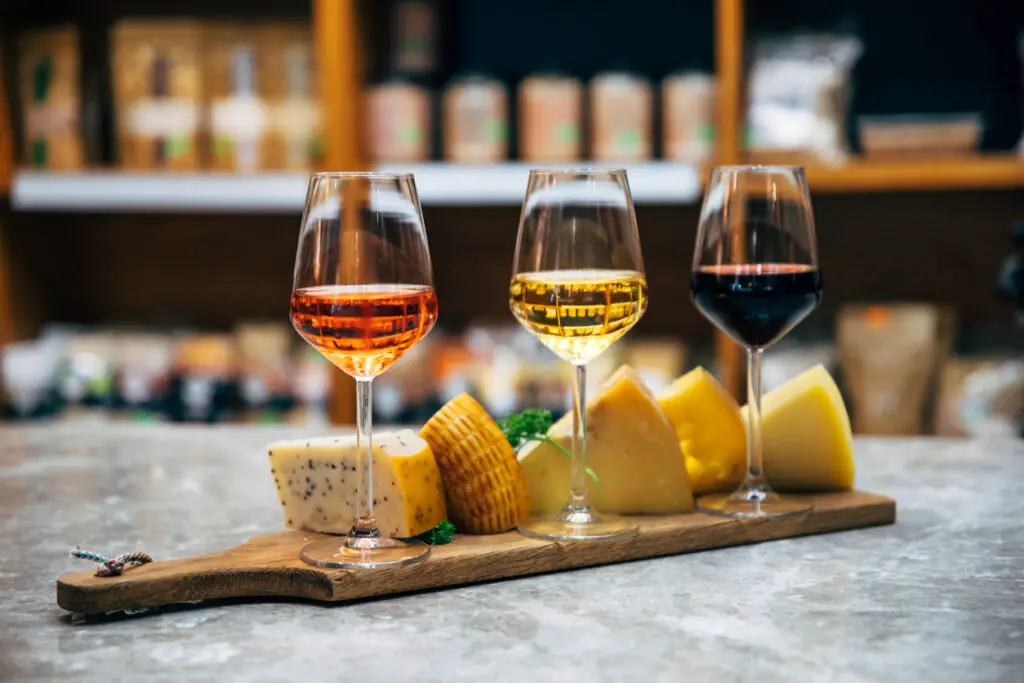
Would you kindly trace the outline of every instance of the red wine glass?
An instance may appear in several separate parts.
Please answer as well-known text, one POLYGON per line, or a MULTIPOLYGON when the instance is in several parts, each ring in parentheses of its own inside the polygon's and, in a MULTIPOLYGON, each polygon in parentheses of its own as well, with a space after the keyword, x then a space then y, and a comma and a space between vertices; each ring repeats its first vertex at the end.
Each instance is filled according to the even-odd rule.
POLYGON ((804 169, 792 166, 725 166, 713 168, 702 207, 694 252, 691 291, 696 308, 722 331, 746 348, 748 357, 747 468, 745 479, 735 493, 701 498, 697 505, 703 512, 730 517, 762 517, 807 513, 811 507, 806 501, 778 496, 765 479, 762 462, 761 413, 761 367, 764 350, 789 332, 819 304, 822 287, 818 261, 814 222, 804 169))

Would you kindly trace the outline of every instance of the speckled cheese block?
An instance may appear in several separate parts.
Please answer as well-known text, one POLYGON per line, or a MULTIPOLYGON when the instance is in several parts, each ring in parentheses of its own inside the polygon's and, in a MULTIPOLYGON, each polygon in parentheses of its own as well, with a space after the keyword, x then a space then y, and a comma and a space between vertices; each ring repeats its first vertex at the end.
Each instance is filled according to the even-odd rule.
MULTIPOLYGON (((359 453, 354 435, 274 442, 268 446, 271 469, 287 527, 318 532, 344 534, 350 530, 357 514, 357 460, 359 453)), ((408 538, 428 531, 446 518, 445 496, 438 467, 429 445, 412 430, 374 434, 372 462, 374 513, 380 532, 393 537, 408 538)))

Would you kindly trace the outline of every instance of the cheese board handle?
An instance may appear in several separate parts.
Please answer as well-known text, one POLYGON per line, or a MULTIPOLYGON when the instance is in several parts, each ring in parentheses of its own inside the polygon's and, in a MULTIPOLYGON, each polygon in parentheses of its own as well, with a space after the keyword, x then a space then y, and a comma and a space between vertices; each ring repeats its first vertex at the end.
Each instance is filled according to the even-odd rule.
POLYGON ((333 599, 333 581, 326 571, 295 562, 302 544, 317 536, 286 532, 256 537, 228 550, 188 558, 154 562, 131 569, 118 576, 98 577, 93 570, 69 573, 57 580, 57 604, 70 612, 88 614, 122 612, 176 604, 186 604, 212 600, 251 597, 278 597, 329 601, 333 599))

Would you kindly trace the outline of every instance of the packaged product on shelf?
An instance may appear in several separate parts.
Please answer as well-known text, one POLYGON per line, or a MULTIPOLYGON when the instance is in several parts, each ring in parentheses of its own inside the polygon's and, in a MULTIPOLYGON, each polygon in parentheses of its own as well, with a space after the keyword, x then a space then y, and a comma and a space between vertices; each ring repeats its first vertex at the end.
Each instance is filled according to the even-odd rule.
POLYGON ((19 38, 19 77, 24 129, 24 162, 29 166, 54 170, 79 170, 85 166, 85 157, 81 126, 82 99, 78 32, 72 26, 52 29, 26 32, 19 38))
POLYGON ((977 151, 983 128, 981 116, 977 112, 964 114, 873 116, 858 116, 857 123, 861 150, 866 156, 913 155, 933 154, 942 155, 968 155, 977 151))
POLYGON ((157 333, 121 333, 116 335, 115 387, 116 403, 121 418, 133 421, 154 421, 164 418, 164 399, 168 390, 173 352, 174 341, 170 335, 157 333))
POLYGON ((855 432, 868 434, 907 435, 920 434, 923 428, 924 408, 939 349, 940 311, 936 307, 922 304, 898 304, 885 306, 845 307, 839 313, 837 329, 837 347, 844 383, 851 393, 853 427, 855 432))
POLYGON ((265 168, 273 170, 306 170, 317 166, 323 160, 323 123, 310 28, 308 24, 282 24, 267 25, 261 28, 260 69, 260 87, 269 108, 269 128, 267 132, 265 168))
POLYGON ((267 167, 269 116, 267 104, 260 93, 262 75, 257 53, 260 46, 256 30, 250 26, 214 23, 205 26, 203 52, 203 86, 206 97, 208 122, 211 145, 210 163, 213 170, 234 171, 256 171, 267 167))
POLYGON ((191 422, 214 423, 231 421, 238 407, 237 365, 237 350, 232 336, 217 334, 201 334, 184 337, 177 346, 166 402, 167 417, 174 422, 191 422))
POLYGON ((627 72, 609 72, 597 75, 591 80, 589 88, 590 118, 590 147, 592 159, 600 161, 643 161, 653 158, 653 93, 649 82, 640 76, 627 72))
POLYGON ((849 104, 850 74, 862 50, 862 43, 854 36, 814 34, 764 38, 755 43, 748 85, 748 120, 749 151, 777 156, 787 153, 816 155, 827 161, 840 162, 847 153, 844 125, 849 104))
POLYGON ((328 405, 331 389, 331 373, 337 371, 318 351, 307 344, 301 344, 293 356, 293 370, 291 391, 295 398, 294 408, 287 414, 286 421, 291 424, 302 424, 310 426, 323 426, 329 423, 328 405))
POLYGON ((430 158, 431 98, 426 88, 401 78, 393 78, 371 86, 366 95, 367 118, 369 131, 368 148, 371 161, 382 163, 395 162, 422 162, 430 158))
POLYGON ((983 357, 979 358, 951 358, 944 365, 940 373, 935 419, 935 433, 943 436, 1022 437, 1020 430, 1024 413, 1024 362, 1016 358, 983 357))
POLYGON ((686 356, 685 346, 679 341, 672 339, 640 339, 635 341, 625 340, 623 364, 631 366, 652 392, 658 393, 669 386, 678 377, 683 374, 686 356))
POLYGON ((0 403, 0 414, 4 419, 19 420, 44 418, 54 415, 58 409, 55 384, 60 363, 59 349, 56 345, 42 341, 12 343, 0 349, 0 377, 2 377, 0 403))
POLYGON ((715 132, 714 123, 716 94, 714 76, 697 72, 680 72, 666 77, 661 85, 662 106, 663 155, 666 159, 689 163, 698 163, 710 158, 713 150, 715 132))
POLYGON ((199 145, 202 87, 201 50, 203 31, 200 22, 125 20, 114 26, 112 34, 113 53, 112 60, 114 99, 119 161, 124 168, 138 170, 194 170, 200 167, 199 145))
POLYGON ((483 75, 465 75, 453 79, 447 86, 443 97, 444 135, 444 156, 447 161, 462 163, 494 163, 506 159, 508 154, 508 92, 504 84, 497 80, 483 75))
POLYGON ((291 378, 292 372, 291 350, 294 339, 294 331, 288 325, 273 323, 245 323, 237 326, 235 332, 239 363, 239 394, 242 412, 241 419, 246 422, 273 423, 283 421, 295 402, 291 378))
POLYGON ((438 33, 439 25, 435 3, 431 0, 399 0, 393 7, 391 18, 391 65, 393 69, 406 75, 421 76, 432 76, 439 68, 438 50, 438 33))
POLYGON ((580 160, 581 155, 581 121, 583 88, 579 80, 573 77, 554 74, 536 74, 526 78, 519 84, 518 93, 519 156, 523 161, 540 162, 564 162, 580 160))

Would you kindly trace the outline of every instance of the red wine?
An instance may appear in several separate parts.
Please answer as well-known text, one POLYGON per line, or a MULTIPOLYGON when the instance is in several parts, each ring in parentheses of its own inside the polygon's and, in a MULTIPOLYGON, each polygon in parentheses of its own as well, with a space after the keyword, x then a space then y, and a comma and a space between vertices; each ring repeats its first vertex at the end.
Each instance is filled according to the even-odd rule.
POLYGON ((693 273, 691 285, 692 297, 698 309, 721 330, 739 342, 749 347, 762 348, 771 345, 794 327, 816 307, 821 297, 821 279, 819 270, 812 266, 800 264, 767 263, 705 266, 693 273))

